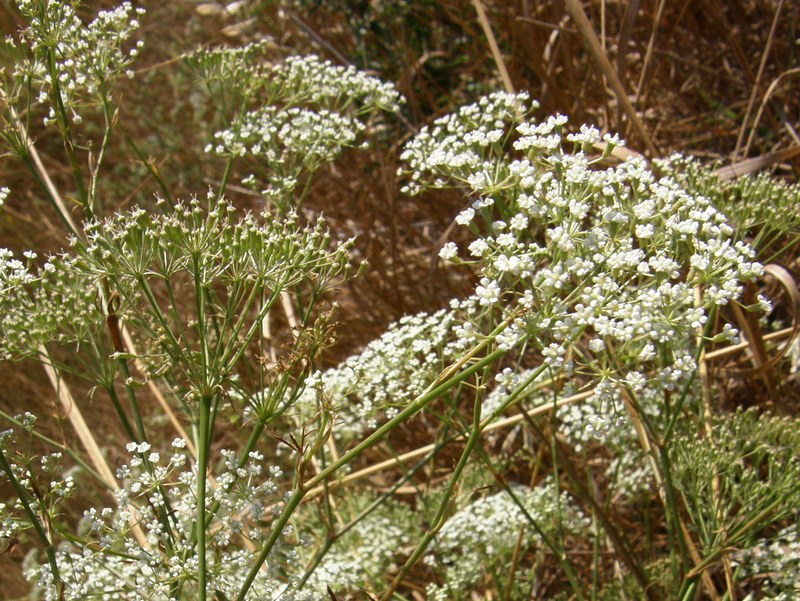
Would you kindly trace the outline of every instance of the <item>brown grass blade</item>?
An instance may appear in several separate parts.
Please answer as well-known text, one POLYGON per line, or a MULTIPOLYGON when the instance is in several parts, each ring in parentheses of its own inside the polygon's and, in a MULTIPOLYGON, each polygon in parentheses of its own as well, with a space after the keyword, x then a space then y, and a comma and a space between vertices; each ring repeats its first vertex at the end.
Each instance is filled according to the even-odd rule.
MULTIPOLYGON (((86 422, 81 411, 75 402, 67 385, 62 379, 50 360, 48 350, 41 345, 39 351, 43 359, 43 366, 51 385, 55 392, 61 409, 69 420, 88 456, 90 461, 106 486, 113 492, 120 488, 114 476, 86 422)), ((131 527, 135 537, 144 550, 150 547, 144 533, 134 517, 131 517, 131 527)))
POLYGON ((662 19, 665 6, 667 4, 665 0, 660 0, 651 30, 651 34, 649 38, 644 59, 642 68, 637 86, 637 103, 641 106, 640 102, 646 97, 646 88, 648 81, 655 43, 656 36, 662 19))
MULTIPOLYGON (((771 394, 775 392, 776 386, 774 368, 790 349, 793 341, 800 329, 800 291, 791 273, 783 267, 777 264, 770 264, 765 266, 765 271, 777 279, 790 296, 793 322, 788 342, 771 358, 766 354, 766 338, 760 328, 757 315, 751 313, 745 314, 739 305, 733 306, 735 316, 745 334, 748 346, 751 352, 754 368, 739 370, 726 370, 732 375, 760 375, 767 385, 771 394)), ((754 299, 754 285, 750 297, 745 297, 746 303, 748 298, 754 299)))
POLYGON ((493 58, 496 64, 505 88, 508 93, 514 94, 515 90, 504 61, 501 54, 494 34, 488 19, 485 9, 481 0, 472 0, 472 3, 478 15, 478 20, 488 41, 493 58))
POLYGON ((721 181, 725 181, 733 179, 761 170, 774 164, 788 160, 800 154, 800 146, 794 146, 789 148, 779 150, 741 161, 734 164, 723 167, 717 170, 716 174, 721 181))
POLYGON ((758 70, 752 88, 750 97, 740 129, 733 155, 734 157, 738 156, 744 140, 744 135, 746 130, 759 88, 759 84, 763 74, 775 35, 775 31, 777 27, 784 4, 784 0, 779 0, 772 23, 770 31, 761 58, 758 70))
POLYGON ((618 101, 633 124, 651 157, 659 156, 659 152, 632 104, 624 87, 618 77, 606 54, 603 50, 597 37, 581 5, 579 0, 564 0, 565 5, 583 38, 587 48, 600 69, 607 78, 615 93, 618 101))

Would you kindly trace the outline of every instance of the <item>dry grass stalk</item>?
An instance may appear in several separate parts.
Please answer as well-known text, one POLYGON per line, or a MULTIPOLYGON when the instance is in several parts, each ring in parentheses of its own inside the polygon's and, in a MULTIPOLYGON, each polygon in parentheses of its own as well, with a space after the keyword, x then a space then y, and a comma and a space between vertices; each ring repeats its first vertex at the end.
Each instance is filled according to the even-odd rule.
POLYGON ((773 41, 775 37, 776 30, 784 4, 784 0, 779 0, 762 55, 757 74, 754 82, 752 86, 751 93, 742 123, 739 132, 734 152, 734 157, 738 156, 743 143, 744 137, 759 88, 760 81, 763 76, 764 71, 773 41))
MULTIPOLYGON (((112 493, 120 488, 94 437, 73 398, 66 383, 62 380, 49 358, 48 350, 42 346, 39 351, 44 360, 43 367, 55 392, 62 411, 67 417, 83 446, 93 466, 102 479, 103 483, 111 492, 116 503, 116 498, 112 493)), ((133 535, 144 549, 149 549, 149 544, 135 516, 130 521, 133 535)))
MULTIPOLYGON (((756 134, 764 109, 779 85, 787 78, 795 75, 800 74, 800 68, 793 68, 783 73, 772 81, 765 93, 760 104, 749 133, 747 142, 743 151, 743 156, 747 155, 755 139, 756 134)), ((796 145, 800 145, 800 138, 792 125, 782 115, 781 117, 785 128, 794 141, 796 145)), ((796 156, 792 153, 791 157, 796 156)))
POLYGON ((737 178, 763 169, 777 163, 785 161, 800 155, 800 145, 783 149, 740 161, 734 164, 723 167, 717 170, 716 174, 721 181, 725 181, 737 178))
MULTIPOLYGON (((733 303, 732 310, 736 321, 748 345, 752 361, 755 367, 752 371, 760 375, 770 394, 773 398, 777 390, 777 384, 774 373, 771 368, 762 331, 758 322, 758 316, 744 311, 738 303, 733 303)), ((754 286, 750 285, 746 288, 745 293, 754 296, 754 286)), ((749 299, 745 298, 745 303, 749 299)))
POLYGON ((498 69, 506 91, 511 94, 516 93, 504 61, 501 54, 494 34, 488 19, 485 9, 481 0, 472 0, 472 3, 478 15, 478 19, 489 44, 492 55, 498 69))
POLYGON ((666 0, 660 0, 653 22, 643 64, 636 89, 637 97, 636 104, 640 106, 644 105, 647 94, 646 86, 648 81, 655 43, 656 36, 661 22, 666 4, 666 0))
POLYGON ((660 154, 632 104, 624 87, 619 79, 606 54, 603 50, 597 37, 581 5, 579 0, 565 0, 565 6, 572 17, 587 46, 593 58, 613 88, 618 101, 633 124, 651 157, 655 157, 660 154))

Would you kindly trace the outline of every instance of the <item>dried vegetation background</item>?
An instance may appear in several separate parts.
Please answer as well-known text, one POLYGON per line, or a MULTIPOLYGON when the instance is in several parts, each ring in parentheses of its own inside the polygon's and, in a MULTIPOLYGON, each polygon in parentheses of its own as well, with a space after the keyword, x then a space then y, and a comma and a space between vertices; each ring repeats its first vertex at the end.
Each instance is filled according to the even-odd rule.
MULTIPOLYGON (((464 201, 457 193, 430 193, 410 200, 399 193, 398 147, 421 126, 488 91, 504 88, 528 92, 541 103, 541 114, 564 113, 573 124, 594 123, 605 131, 623 133, 630 149, 653 157, 678 151, 727 165, 741 163, 740 170, 766 169, 792 182, 797 179, 799 159, 800 4, 781 0, 668 0, 438 1, 298 0, 282 3, 250 1, 223 4, 143 0, 135 3, 147 9, 140 36, 147 42, 138 64, 137 78, 124 91, 125 113, 118 116, 124 131, 147 143, 139 149, 172 185, 174 198, 204 192, 220 169, 200 152, 208 137, 203 111, 191 93, 192 80, 180 57, 199 46, 234 45, 269 37, 276 57, 312 53, 341 64, 352 64, 395 83, 408 100, 401 117, 373 135, 369 151, 353 151, 315 177, 305 211, 325 214, 335 232, 343 238, 356 235, 358 253, 370 263, 370 270, 339 294, 337 343, 325 358, 333 365, 365 344, 401 315, 439 308, 475 284, 442 264, 437 255, 464 201)), ((28 248, 58 250, 66 241, 58 218, 12 160, 1 160, 0 181, 16 192, 0 218, 2 245, 18 251, 28 248)), ((75 436, 54 402, 55 393, 38 365, 0 364, 0 407, 11 414, 26 410, 39 414, 41 431, 73 445, 75 436)), ((131 163, 120 135, 108 158, 116 177, 105 181, 104 204, 119 208, 153 196, 159 188, 141 164, 131 163)), ((777 389, 754 376, 717 377, 730 402, 773 405, 793 403, 795 385, 776 369, 777 389)), ((74 395, 102 439, 122 444, 125 438, 107 401, 74 381, 74 395)), ((11 549, 0 558, 0 598, 14 598, 26 592, 18 568, 26 549, 11 549)), ((36 145, 57 186, 71 181, 62 148, 43 137, 36 145)), ((423 418, 393 439, 399 453, 433 438, 423 418)), ((0 0, 0 33, 7 35, 21 26, 13 1, 0 0)), ((246 206, 256 200, 234 186, 235 203, 246 206)), ((113 2, 86 2, 86 18, 113 2)), ((115 448, 106 449, 113 465, 115 448)), ((234 173, 235 182, 248 173, 234 173)), ((377 449, 372 460, 383 459, 377 449)))

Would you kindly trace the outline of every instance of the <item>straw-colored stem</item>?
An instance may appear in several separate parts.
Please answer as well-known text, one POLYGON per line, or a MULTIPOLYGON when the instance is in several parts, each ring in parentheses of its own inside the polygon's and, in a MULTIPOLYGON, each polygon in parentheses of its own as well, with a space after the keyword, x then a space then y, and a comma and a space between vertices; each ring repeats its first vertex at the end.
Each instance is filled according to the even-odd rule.
MULTIPOLYGON (((39 348, 40 355, 44 358, 43 367, 55 392, 60 406, 79 438, 89 457, 90 461, 106 486, 113 491, 118 490, 119 486, 96 441, 86 423, 80 410, 74 401, 66 384, 59 376, 49 357, 47 349, 43 346, 39 348)), ((139 543, 145 550, 150 547, 141 528, 132 516, 131 521, 132 532, 139 543)))
POLYGON ((784 4, 784 0, 779 0, 761 59, 756 77, 752 87, 751 93, 738 135, 734 153, 734 157, 738 156, 744 140, 744 137, 759 88, 760 83, 767 61, 777 26, 780 21, 780 17, 784 4))
POLYGON ((607 56, 603 50, 597 37, 583 9, 579 0, 564 0, 565 5, 583 38, 593 58, 607 78, 613 89, 619 102, 631 121, 646 147, 651 157, 657 157, 659 153, 649 134, 645 128, 638 114, 633 106, 623 85, 619 79, 607 56))
POLYGON ((492 55, 497 67, 505 89, 509 94, 514 94, 515 90, 495 37, 487 16, 485 9, 481 0, 472 0, 472 3, 478 15, 478 20, 486 37, 489 44, 492 55))

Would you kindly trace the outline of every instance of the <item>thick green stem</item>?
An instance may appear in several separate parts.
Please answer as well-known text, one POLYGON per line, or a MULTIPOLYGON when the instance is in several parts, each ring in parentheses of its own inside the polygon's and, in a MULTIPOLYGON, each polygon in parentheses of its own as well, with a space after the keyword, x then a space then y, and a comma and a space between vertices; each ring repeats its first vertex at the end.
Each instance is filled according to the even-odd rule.
POLYGON ((136 434, 126 414, 114 387, 111 383, 106 389, 122 424, 130 440, 136 442, 141 442, 141 439, 138 439, 136 434))
POLYGON ((118 364, 123 377, 123 381, 128 399, 134 418, 138 435, 140 441, 147 441, 146 431, 138 401, 133 387, 130 381, 130 373, 127 360, 123 358, 118 358, 118 364))
POLYGON ((196 525, 197 535, 198 581, 198 601, 206 601, 207 572, 206 557, 206 477, 210 438, 210 421, 211 399, 203 396, 200 400, 200 412, 198 444, 197 503, 197 521, 196 525))
POLYGON ((661 465, 664 478, 664 483, 665 495, 663 500, 666 505, 667 519, 668 526, 671 526, 671 531, 678 543, 684 575, 692 568, 689 557, 689 551, 682 531, 680 517, 680 510, 678 504, 677 492, 672 481, 671 464, 668 450, 664 447, 660 447, 660 453, 661 465))
POLYGON ((218 203, 223 197, 225 190, 227 186, 230 176, 232 172, 233 161, 233 157, 229 157, 226 164, 219 190, 216 199, 218 203))
POLYGON ((104 92, 103 97, 103 112, 105 127, 103 137, 96 160, 91 168, 90 177, 90 187, 88 195, 88 202, 91 207, 96 207, 102 214, 102 207, 98 205, 97 188, 99 179, 98 174, 104 161, 114 125, 115 119, 111 112, 111 108, 104 92))

